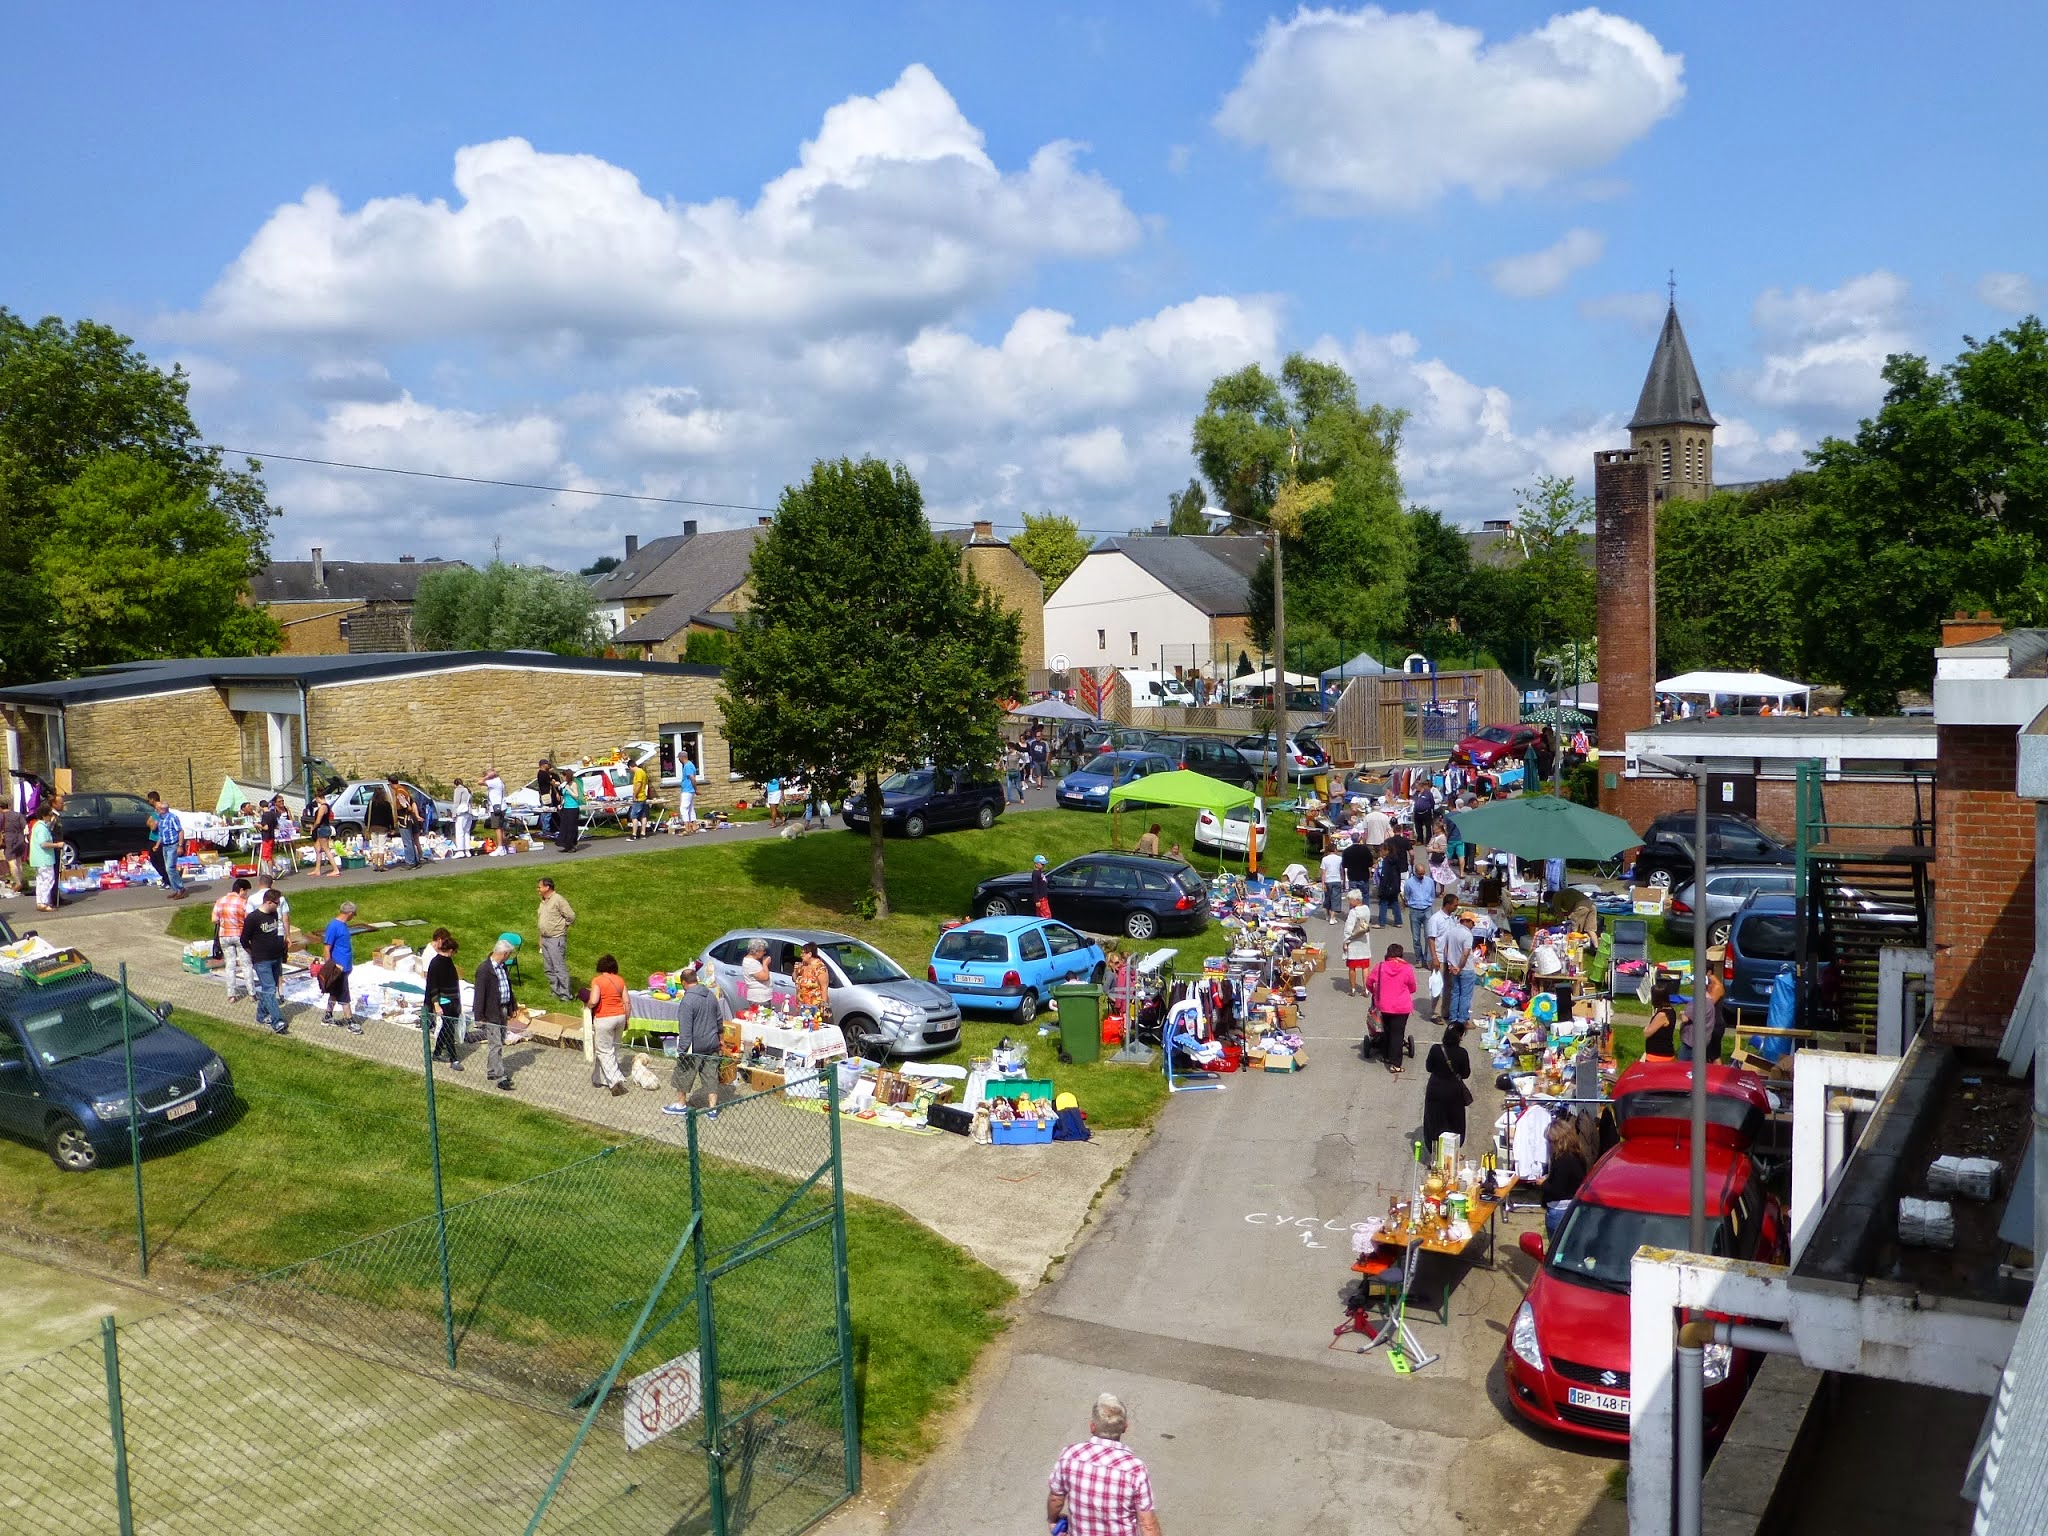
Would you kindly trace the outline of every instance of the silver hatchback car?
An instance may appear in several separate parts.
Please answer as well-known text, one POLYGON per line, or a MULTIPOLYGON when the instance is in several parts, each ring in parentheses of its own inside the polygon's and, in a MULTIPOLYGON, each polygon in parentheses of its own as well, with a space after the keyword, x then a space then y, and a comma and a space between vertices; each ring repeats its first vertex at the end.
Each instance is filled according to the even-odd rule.
MULTIPOLYGON (((1751 894, 1792 894, 1796 888, 1796 868, 1791 865, 1723 865, 1708 868, 1706 907, 1707 941, 1710 946, 1726 943, 1733 916, 1751 894)), ((1675 940, 1688 942, 1692 941, 1694 916, 1698 909, 1692 882, 1688 881, 1674 891, 1667 921, 1675 940)))
POLYGON ((871 1058, 928 1056, 952 1049, 959 1041, 961 1014, 953 995, 932 982, 914 978, 888 956, 857 938, 826 930, 750 929, 730 931, 709 944, 699 958, 700 973, 714 985, 726 1005, 735 1012, 745 1009, 741 965, 753 940, 765 942, 773 986, 779 991, 794 993, 793 969, 804 942, 815 942, 832 978, 828 994, 831 1021, 845 1033, 849 1050, 871 1058))

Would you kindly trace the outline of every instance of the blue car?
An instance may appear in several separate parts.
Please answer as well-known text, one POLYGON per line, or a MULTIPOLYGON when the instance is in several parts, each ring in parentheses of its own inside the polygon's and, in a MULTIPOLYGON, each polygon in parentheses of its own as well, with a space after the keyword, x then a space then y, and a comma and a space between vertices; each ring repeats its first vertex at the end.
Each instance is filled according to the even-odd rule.
POLYGON ((971 1007, 1013 1014, 1021 1025, 1032 1021, 1057 984, 1073 980, 1101 980, 1106 971, 1106 956, 1101 946, 1060 921, 1029 916, 985 917, 942 933, 933 951, 927 977, 950 993, 963 1010, 971 1007))
POLYGON ((1057 786, 1056 803, 1062 808, 1107 810, 1109 792, 1115 787, 1153 774, 1173 771, 1178 764, 1160 753, 1143 750, 1121 750, 1102 753, 1080 769, 1062 779, 1057 786))
POLYGON ((236 1101, 230 1070, 210 1046, 168 1023, 169 1004, 153 1009, 129 995, 128 1030, 133 1046, 136 1105, 130 1106, 123 1054, 122 992, 112 979, 93 973, 41 986, 12 974, 0 974, 0 1129, 42 1144, 60 1170, 86 1173, 129 1151, 131 1111, 138 1114, 144 1142, 206 1126, 230 1112, 236 1101))

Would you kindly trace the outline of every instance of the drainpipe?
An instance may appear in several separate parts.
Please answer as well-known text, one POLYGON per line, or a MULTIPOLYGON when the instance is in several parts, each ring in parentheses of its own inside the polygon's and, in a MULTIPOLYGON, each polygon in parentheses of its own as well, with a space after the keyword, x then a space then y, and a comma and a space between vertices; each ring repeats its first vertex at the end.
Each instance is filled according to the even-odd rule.
MULTIPOLYGON (((1680 1327, 1677 1344, 1676 1397, 1678 1443, 1676 1465, 1676 1536, 1701 1536, 1703 1520, 1703 1484, 1705 1455, 1704 1410, 1704 1346, 1713 1342, 1750 1352, 1799 1355, 1798 1343, 1789 1331, 1696 1318, 1680 1327)), ((1831 1121, 1840 1113, 1830 1106, 1831 1121)))

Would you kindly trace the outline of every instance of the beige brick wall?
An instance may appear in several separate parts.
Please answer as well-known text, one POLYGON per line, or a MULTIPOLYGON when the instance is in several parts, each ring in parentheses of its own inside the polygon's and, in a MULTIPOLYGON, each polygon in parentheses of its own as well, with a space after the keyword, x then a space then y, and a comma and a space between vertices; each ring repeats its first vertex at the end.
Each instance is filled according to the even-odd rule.
POLYGON ((66 748, 77 791, 121 790, 143 795, 154 788, 174 807, 212 809, 225 777, 239 773, 241 760, 240 736, 222 691, 210 686, 191 691, 69 705, 65 712, 66 748))
POLYGON ((1030 567, 1005 544, 969 544, 963 550, 964 565, 980 582, 994 591, 1005 608, 1020 616, 1022 651, 1027 666, 1041 661, 1045 653, 1043 584, 1030 567))
POLYGON ((415 773, 442 785, 461 775, 474 786, 489 766, 497 766, 509 785, 523 784, 543 754, 559 762, 606 755, 630 740, 652 740, 661 725, 701 722, 704 734, 700 804, 726 806, 744 786, 729 784, 730 756, 716 699, 718 678, 498 668, 481 668, 313 688, 309 700, 311 752, 357 774, 415 773))
POLYGON ((282 636, 281 654, 293 655, 338 654, 347 653, 348 645, 341 632, 340 617, 364 605, 353 601, 281 603, 267 605, 268 614, 280 625, 282 636))

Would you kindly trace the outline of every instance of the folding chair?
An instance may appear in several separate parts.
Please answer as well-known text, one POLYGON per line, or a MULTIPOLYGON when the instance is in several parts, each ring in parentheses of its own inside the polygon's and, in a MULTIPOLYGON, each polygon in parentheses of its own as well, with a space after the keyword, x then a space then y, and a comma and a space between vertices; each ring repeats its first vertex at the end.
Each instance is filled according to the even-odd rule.
POLYGON ((1645 918, 1617 917, 1612 920, 1609 927, 1611 945, 1607 977, 1609 998, 1616 995, 1621 978, 1619 968, 1625 961, 1640 961, 1647 964, 1649 956, 1649 924, 1645 918))

